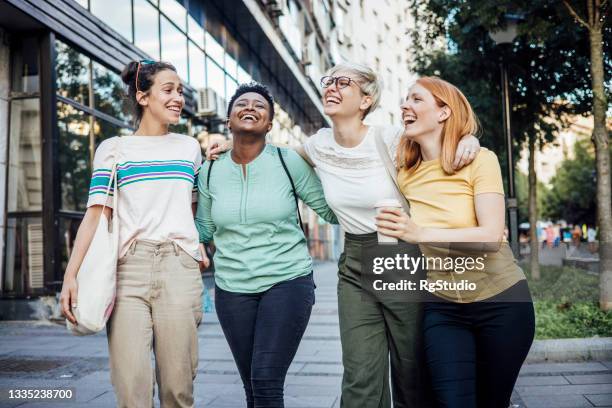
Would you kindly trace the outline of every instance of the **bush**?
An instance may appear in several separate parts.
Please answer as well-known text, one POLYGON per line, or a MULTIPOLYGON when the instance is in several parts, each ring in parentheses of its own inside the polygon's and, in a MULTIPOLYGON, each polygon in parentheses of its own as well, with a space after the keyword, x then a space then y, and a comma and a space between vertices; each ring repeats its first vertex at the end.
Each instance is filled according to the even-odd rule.
POLYGON ((536 314, 536 339, 592 337, 596 336, 607 337, 612 336, 612 312, 607 312, 600 310, 598 305, 599 293, 599 286, 598 277, 581 270, 566 267, 541 266, 541 278, 538 282, 531 279, 528 268, 525 268, 534 302, 534 306, 536 314))

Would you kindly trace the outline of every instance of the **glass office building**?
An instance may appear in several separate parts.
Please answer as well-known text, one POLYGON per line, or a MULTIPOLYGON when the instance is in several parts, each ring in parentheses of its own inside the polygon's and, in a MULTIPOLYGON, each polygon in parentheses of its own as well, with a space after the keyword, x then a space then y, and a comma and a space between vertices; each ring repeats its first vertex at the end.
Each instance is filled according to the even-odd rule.
MULTIPOLYGON (((197 137, 204 145, 212 138, 226 135, 224 124, 226 102, 240 83, 256 80, 269 86, 276 98, 278 115, 270 139, 290 144, 300 143, 306 135, 326 124, 311 67, 301 65, 293 46, 278 38, 274 19, 260 2, 231 0, 7 0, 0 2, 0 186, 4 194, 1 201, 3 258, 0 276, 0 297, 54 294, 58 291, 79 223, 85 210, 93 156, 97 145, 106 138, 134 131, 133 119, 123 106, 123 84, 119 76, 120 69, 130 60, 146 58, 172 62, 185 84, 186 107, 183 118, 173 131, 197 137)), ((314 257, 333 258, 339 251, 339 230, 325 226, 311 213, 306 215, 314 257)), ((319 57, 315 72, 323 72, 331 62, 319 57)))

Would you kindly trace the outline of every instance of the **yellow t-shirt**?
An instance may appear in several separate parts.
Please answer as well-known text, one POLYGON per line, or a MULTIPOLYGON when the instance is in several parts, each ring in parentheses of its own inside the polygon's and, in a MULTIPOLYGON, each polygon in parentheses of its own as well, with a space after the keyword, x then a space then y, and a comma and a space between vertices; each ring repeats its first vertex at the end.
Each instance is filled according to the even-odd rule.
MULTIPOLYGON (((402 192, 411 205, 411 217, 419 226, 446 229, 468 228, 478 226, 474 200, 477 194, 490 193, 504 194, 501 172, 497 156, 491 151, 482 147, 473 162, 451 175, 445 173, 438 159, 421 162, 418 167, 409 170, 401 169, 398 175, 398 182, 402 192)), ((441 280, 450 282, 464 280, 475 283, 477 290, 443 290, 434 292, 440 297, 457 302, 469 302, 487 299, 504 291, 525 277, 523 272, 516 262, 508 243, 504 241, 497 252, 488 252, 453 250, 453 245, 445 247, 426 245, 421 245, 421 249, 426 257, 450 257, 456 259, 461 256, 482 257, 484 266, 481 270, 469 270, 463 273, 450 273, 449 269, 429 268, 427 276, 430 282, 441 280)))

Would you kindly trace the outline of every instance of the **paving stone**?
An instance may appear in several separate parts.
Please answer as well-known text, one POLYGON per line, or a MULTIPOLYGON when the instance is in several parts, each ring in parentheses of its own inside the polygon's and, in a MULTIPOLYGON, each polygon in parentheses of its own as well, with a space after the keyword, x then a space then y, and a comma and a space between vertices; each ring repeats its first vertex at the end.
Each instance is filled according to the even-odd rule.
POLYGON ((572 384, 610 384, 611 389, 612 391, 612 374, 598 374, 594 375, 566 375, 565 378, 572 384))
POLYGON ((523 401, 527 408, 592 408, 593 406, 583 395, 553 395, 551 396, 532 396, 522 397, 523 401))
MULTIPOLYGON (((586 394, 585 396, 591 403, 597 407, 612 406, 612 393, 607 393, 609 394, 598 394, 594 395, 586 394)), ((612 390, 612 386, 610 390, 611 392, 612 390)))
POLYGON ((606 366, 599 362, 583 362, 579 363, 543 363, 527 364, 522 367, 520 374, 545 373, 576 372, 588 372, 607 371, 608 369, 606 366))
POLYGON ((517 378, 516 386, 528 386, 551 385, 565 385, 569 384, 568 380, 564 376, 558 375, 553 376, 526 376, 517 378))
POLYGON ((336 385, 334 384, 330 385, 328 381, 324 378, 320 380, 318 384, 290 384, 285 386, 285 395, 288 396, 298 397, 315 393, 322 396, 335 396, 339 395, 341 391, 340 384, 336 385))
POLYGON ((305 396, 303 395, 298 398, 291 396, 285 395, 285 406, 288 408, 331 408, 335 401, 337 397, 335 396, 305 396))
POLYGON ((322 375, 342 375, 343 371, 343 368, 341 364, 330 364, 312 363, 308 363, 304 365, 304 368, 300 372, 300 374, 304 374, 313 375, 317 374, 322 375))
POLYGON ((611 388, 609 384, 589 384, 587 385, 563 385, 541 386, 519 386, 515 388, 522 398, 529 396, 554 396, 571 395, 590 394, 609 393, 611 388))

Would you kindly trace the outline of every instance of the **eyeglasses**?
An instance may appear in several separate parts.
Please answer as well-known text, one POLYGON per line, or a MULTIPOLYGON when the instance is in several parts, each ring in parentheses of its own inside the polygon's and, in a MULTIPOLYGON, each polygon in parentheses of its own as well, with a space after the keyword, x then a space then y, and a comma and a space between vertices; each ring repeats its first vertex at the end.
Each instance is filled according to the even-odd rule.
POLYGON ((135 83, 136 91, 139 92, 140 90, 138 84, 139 71, 140 71, 142 65, 156 64, 155 63, 157 62, 152 60, 147 59, 143 59, 139 61, 135 78, 135 83))
POLYGON ((335 84, 339 90, 350 86, 351 82, 355 83, 361 90, 361 88, 358 83, 349 77, 343 76, 333 77, 335 76, 323 76, 320 81, 320 83, 322 88, 327 88, 335 84))

